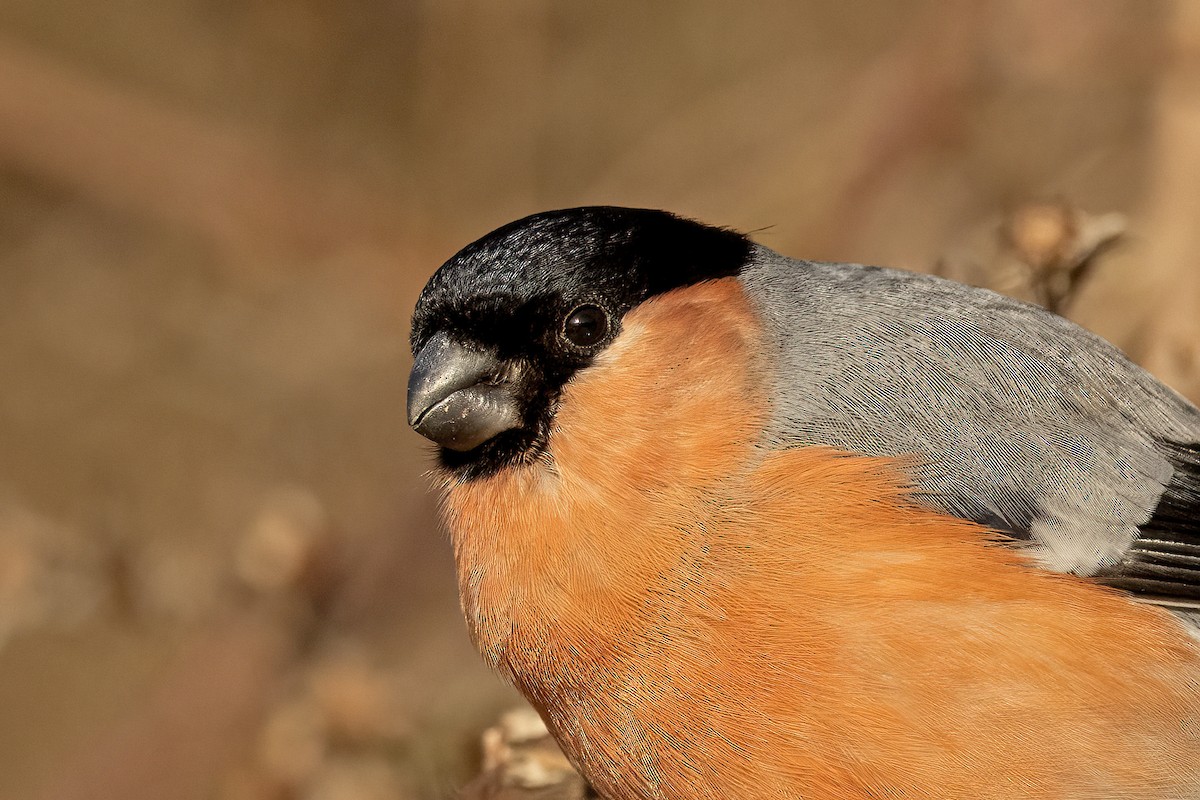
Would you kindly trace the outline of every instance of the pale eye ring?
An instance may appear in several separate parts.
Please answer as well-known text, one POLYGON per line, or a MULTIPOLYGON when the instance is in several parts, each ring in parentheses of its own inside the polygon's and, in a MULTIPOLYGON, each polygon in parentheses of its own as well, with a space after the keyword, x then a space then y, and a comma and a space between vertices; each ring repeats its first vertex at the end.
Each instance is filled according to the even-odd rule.
POLYGON ((574 309, 566 318, 563 324, 562 335, 570 344, 583 348, 590 347, 604 340, 609 331, 609 321, 608 316, 602 308, 591 304, 585 304, 574 309))

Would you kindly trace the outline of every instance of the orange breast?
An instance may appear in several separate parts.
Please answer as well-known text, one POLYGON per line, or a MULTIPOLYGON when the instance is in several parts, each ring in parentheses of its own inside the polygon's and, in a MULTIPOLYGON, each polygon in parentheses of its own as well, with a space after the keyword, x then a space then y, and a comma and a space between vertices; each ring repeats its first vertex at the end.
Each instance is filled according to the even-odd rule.
POLYGON ((480 653, 524 692, 589 779, 609 798, 726 798, 1180 798, 1200 796, 1200 649, 1171 615, 1083 580, 1039 571, 976 526, 912 504, 895 463, 817 448, 771 451, 760 444, 770 384, 758 323, 735 278, 665 294, 628 314, 622 336, 564 390, 548 455, 538 464, 446 488, 445 514, 454 539, 464 610, 480 653))

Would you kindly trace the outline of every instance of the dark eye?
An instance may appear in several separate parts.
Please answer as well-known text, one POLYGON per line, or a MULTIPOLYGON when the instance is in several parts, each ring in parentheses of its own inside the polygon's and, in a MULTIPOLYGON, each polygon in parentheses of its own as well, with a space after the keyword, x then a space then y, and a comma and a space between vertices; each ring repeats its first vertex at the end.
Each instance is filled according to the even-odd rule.
POLYGON ((593 305, 584 305, 574 310, 565 320, 563 330, 563 336, 569 342, 579 347, 588 347, 602 341, 608 333, 609 327, 608 318, 603 309, 593 305))

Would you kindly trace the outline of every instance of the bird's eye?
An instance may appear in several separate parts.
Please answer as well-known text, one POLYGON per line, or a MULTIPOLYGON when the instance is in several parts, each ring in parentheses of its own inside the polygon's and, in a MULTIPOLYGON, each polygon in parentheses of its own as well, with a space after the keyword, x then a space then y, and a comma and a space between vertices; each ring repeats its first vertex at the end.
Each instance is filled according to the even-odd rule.
POLYGON ((602 308, 592 305, 583 305, 571 312, 564 322, 563 331, 564 338, 573 345, 580 347, 589 347, 603 340, 607 334, 609 329, 608 317, 602 308))

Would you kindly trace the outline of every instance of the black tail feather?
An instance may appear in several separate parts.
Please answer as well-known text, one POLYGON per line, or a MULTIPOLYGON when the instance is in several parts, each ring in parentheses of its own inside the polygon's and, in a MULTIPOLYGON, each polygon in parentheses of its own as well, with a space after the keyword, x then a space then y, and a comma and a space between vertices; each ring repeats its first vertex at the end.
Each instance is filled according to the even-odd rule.
POLYGON ((1173 465, 1174 473, 1149 520, 1139 528, 1141 534, 1122 561, 1096 577, 1105 583, 1137 593, 1180 598, 1200 598, 1200 443, 1183 443, 1163 441, 1157 444, 1173 465))

